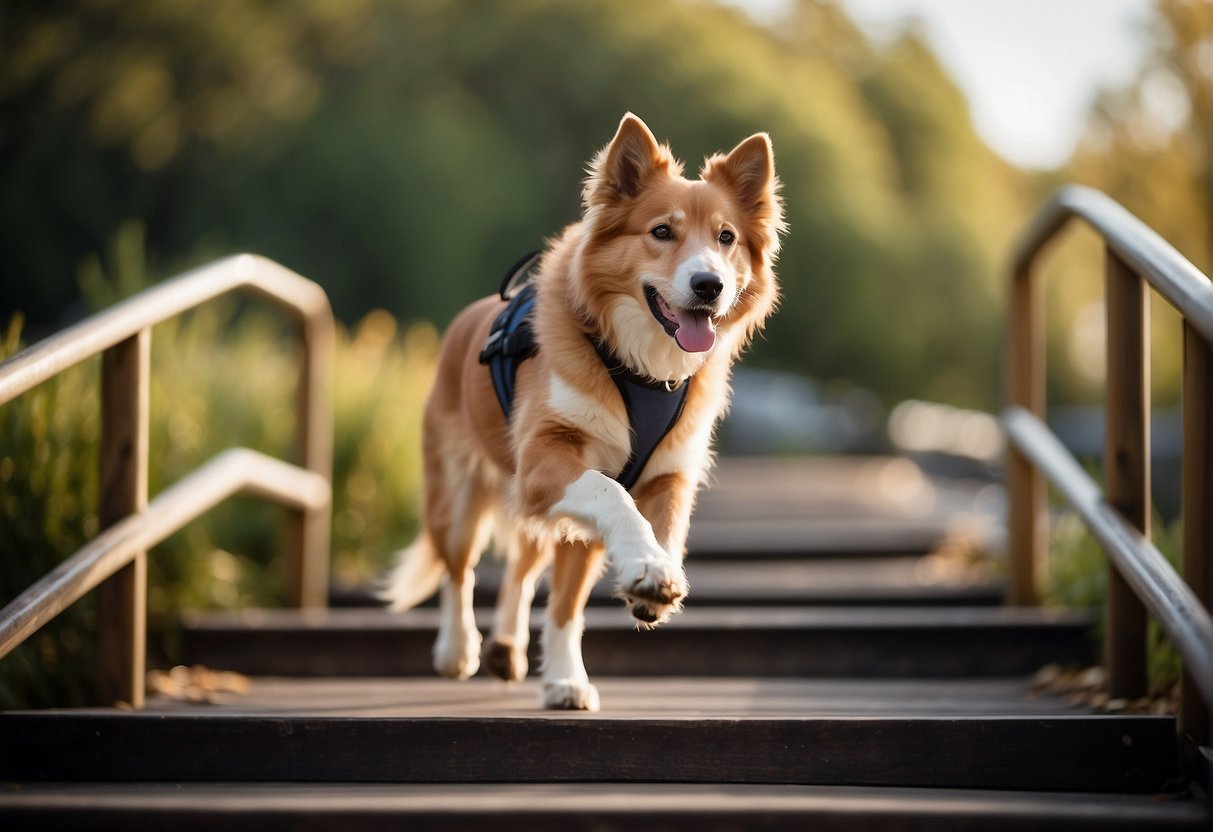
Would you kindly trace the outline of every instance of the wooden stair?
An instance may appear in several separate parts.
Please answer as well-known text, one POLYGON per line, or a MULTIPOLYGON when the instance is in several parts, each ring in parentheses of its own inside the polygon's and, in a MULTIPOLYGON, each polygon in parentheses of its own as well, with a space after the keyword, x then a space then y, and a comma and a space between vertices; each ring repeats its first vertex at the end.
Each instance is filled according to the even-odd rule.
MULTIPOLYGON (((1049 662, 1081 664, 1094 660, 1089 615, 1057 610, 952 607, 912 608, 715 607, 697 608, 689 601, 687 610, 658 629, 640 633, 622 607, 587 609, 583 653, 591 675, 679 675, 713 677, 911 677, 932 678, 1028 675, 1049 662)), ((267 610, 186 615, 182 634, 187 662, 251 673, 284 676, 432 676, 430 649, 437 634, 438 610, 414 610, 398 617, 379 610, 350 609, 325 611, 267 610)), ((541 613, 533 614, 531 664, 537 666, 536 646, 541 613)), ((483 609, 476 614, 482 632, 488 632, 491 613, 483 609)))
MULTIPOLYGON (((837 485, 810 477, 833 503, 817 511, 778 490, 793 474, 779 471, 746 488, 756 469, 729 468, 701 506, 718 526, 748 511, 780 522, 770 538, 752 528, 743 553, 721 535, 715 551, 688 562, 692 592, 685 612, 653 632, 638 632, 604 585, 587 612, 585 660, 604 702, 600 714, 542 712, 535 676, 513 686, 481 677, 460 683, 434 678, 428 664, 437 611, 423 608, 398 617, 367 606, 368 592, 344 592, 345 608, 307 613, 280 610, 189 614, 183 620, 185 659, 250 674, 248 693, 211 695, 205 705, 155 697, 143 713, 104 708, 0 713, 0 826, 7 828, 352 829, 575 829, 1015 829, 1209 829, 1208 807, 1181 779, 1173 717, 1100 714, 1030 690, 1029 675, 1046 662, 1085 663, 1094 657, 1088 615, 991 605, 1002 589, 987 574, 954 570, 938 581, 925 541, 946 549, 950 518, 916 514, 900 542, 889 537, 903 518, 897 505, 873 506, 837 485), (839 517, 885 536, 876 551, 844 551, 834 528, 839 517)), ((941 501, 955 513, 959 493, 941 501)))

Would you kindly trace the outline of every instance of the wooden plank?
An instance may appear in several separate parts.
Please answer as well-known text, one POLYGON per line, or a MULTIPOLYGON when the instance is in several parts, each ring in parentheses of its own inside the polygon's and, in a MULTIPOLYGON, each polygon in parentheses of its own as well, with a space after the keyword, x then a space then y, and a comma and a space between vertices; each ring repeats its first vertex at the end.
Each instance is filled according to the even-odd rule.
MULTIPOLYGON (((1044 716, 1086 713, 1052 696, 1032 696, 1027 678, 972 680, 915 680, 625 677, 604 677, 597 680, 607 715, 613 718, 657 718, 675 716, 743 718, 805 716, 1044 716)), ((213 717, 274 715, 386 717, 489 717, 538 715, 541 684, 536 678, 509 685, 481 677, 459 682, 441 678, 296 678, 252 677, 248 692, 216 694, 207 706, 158 696, 148 700, 148 712, 183 713, 213 717)))
POLYGON ((981 497, 990 483, 931 477, 906 457, 812 456, 787 458, 755 457, 724 457, 718 462, 711 486, 700 493, 688 543, 691 559, 733 557, 816 557, 911 554, 932 552, 953 535, 958 515, 969 515, 974 521, 965 530, 968 544, 993 548, 1002 534, 982 518, 981 497))
MULTIPOLYGON (((1107 379, 1104 466, 1106 500, 1146 537, 1150 535, 1149 368, 1149 331, 1147 287, 1145 281, 1109 249, 1106 256, 1107 379)), ((1147 693, 1146 638, 1146 608, 1117 568, 1109 562, 1106 640, 1109 694, 1115 698, 1137 698, 1147 693)))
MULTIPOLYGON (((1015 676, 1029 673, 1052 661, 1081 663, 1092 660, 1088 616, 1060 611, 1015 608, 727 608, 690 608, 653 632, 638 632, 623 609, 588 608, 584 657, 591 675, 794 676, 909 677, 1015 676)), ((325 611, 258 610, 235 614, 191 614, 182 619, 185 660, 260 675, 343 675, 364 676, 427 675, 432 673, 430 653, 438 622, 437 610, 418 609, 397 617, 378 610, 349 609, 325 611)), ((481 610, 478 624, 486 633, 490 623, 489 611, 481 610)), ((532 639, 531 666, 538 667, 537 637, 532 639)), ((541 628, 542 612, 534 612, 532 630, 541 628)))
POLYGON ((1029 789, 1132 793, 1158 792, 1176 773, 1175 721, 1167 717, 865 717, 620 719, 604 715, 539 715, 522 718, 374 718, 278 716, 223 718, 177 714, 28 712, 0 715, 0 779, 15 781, 230 781, 427 782, 602 782, 781 783, 816 785, 897 785, 921 787, 1029 789))
POLYGON ((856 520, 842 517, 824 518, 785 517, 778 518, 753 518, 730 520, 697 519, 693 521, 688 544, 689 559, 742 559, 752 557, 790 559, 914 555, 922 555, 938 549, 947 538, 946 524, 940 520, 873 517, 856 520))
MULTIPOLYGON (((150 384, 150 329, 145 329, 105 351, 102 359, 99 524, 104 530, 145 509, 148 501, 148 436, 150 384)), ((98 586, 96 592, 98 695, 105 704, 123 700, 136 708, 142 707, 145 669, 147 569, 145 551, 134 552, 130 562, 98 586)))
POLYGON ((410 828, 476 832, 488 827, 545 832, 679 830, 726 832, 747 828, 857 832, 894 829, 1064 830, 1068 832, 1151 829, 1160 832, 1207 830, 1208 808, 1191 799, 1148 796, 875 787, 700 784, 424 784, 89 784, 24 784, 19 790, 0 792, 0 811, 18 827, 59 830, 163 828, 262 832, 266 828, 324 828, 376 832, 393 823, 410 828))
MULTIPOLYGON (((975 567, 927 556, 891 558, 868 557, 855 559, 807 560, 688 561, 686 565, 695 607, 749 605, 772 606, 818 605, 835 606, 990 606, 1002 603, 1005 587, 1003 581, 992 579, 975 567)), ((476 568, 476 604, 490 606, 496 602, 504 569, 500 562, 486 557, 476 568)), ((331 607, 382 607, 371 586, 356 587, 335 587, 330 590, 331 607)), ((618 605, 610 577, 604 577, 591 591, 590 602, 595 605, 618 605)), ((548 581, 541 578, 536 590, 536 601, 541 602, 547 597, 548 581)), ((437 595, 427 605, 436 604, 437 595)))

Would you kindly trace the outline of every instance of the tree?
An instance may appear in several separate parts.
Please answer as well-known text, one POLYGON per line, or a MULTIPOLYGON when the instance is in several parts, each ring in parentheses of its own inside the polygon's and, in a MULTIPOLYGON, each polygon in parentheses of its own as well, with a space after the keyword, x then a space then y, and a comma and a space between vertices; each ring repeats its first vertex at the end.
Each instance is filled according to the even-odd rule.
POLYGON ((255 249, 321 281, 347 321, 376 306, 443 324, 463 303, 492 291, 502 267, 576 217, 584 162, 606 141, 623 111, 636 110, 690 164, 761 128, 772 134, 792 228, 780 264, 786 299, 754 361, 871 387, 888 401, 914 394, 991 407, 996 400, 996 312, 1002 292, 991 279, 1003 236, 1020 226, 1016 175, 977 140, 957 89, 913 31, 889 47, 875 47, 832 2, 800 0, 784 20, 765 26, 735 9, 675 0, 623 0, 609 4, 455 2, 226 0, 208 4, 163 0, 86 0, 52 3, 17 0, 0 11, 0 220, 14 232, 0 239, 0 315, 21 307, 36 325, 53 326, 76 296, 73 277, 83 257, 104 250, 124 220, 141 221, 154 267, 161 272, 235 249, 255 249))

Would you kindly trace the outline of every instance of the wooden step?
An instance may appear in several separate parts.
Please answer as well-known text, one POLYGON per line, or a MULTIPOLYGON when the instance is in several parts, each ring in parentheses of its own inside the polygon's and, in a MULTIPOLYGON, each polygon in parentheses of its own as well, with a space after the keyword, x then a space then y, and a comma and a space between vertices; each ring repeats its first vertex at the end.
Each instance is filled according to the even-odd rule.
POLYGON ((948 525, 933 519, 872 517, 740 517, 725 519, 708 519, 696 515, 688 540, 688 557, 689 561, 712 560, 742 560, 750 558, 782 559, 791 560, 907 556, 923 555, 939 549, 948 539, 948 525))
MULTIPOLYGON (((1086 663, 1093 661, 1089 614, 1055 610, 1019 608, 697 608, 692 600, 685 611, 654 631, 638 631, 622 607, 587 609, 584 654, 590 675, 647 675, 796 677, 805 676, 958 678, 1023 675, 1051 662, 1086 663)), ((192 613, 182 616, 184 661, 260 675, 313 676, 431 675, 431 650, 439 620, 437 609, 417 609, 400 616, 375 609, 324 610, 250 610, 237 613, 192 613)), ((481 609, 477 619, 482 632, 488 632, 492 612, 481 609)), ((531 623, 535 633, 541 625, 542 611, 535 610, 531 623)), ((533 637, 531 667, 539 665, 533 637)))
POLYGON ((394 826, 467 832, 495 829, 524 829, 530 832, 646 832, 650 830, 693 830, 697 832, 732 832, 743 829, 861 832, 895 829, 1098 832, 1118 830, 1195 831, 1209 828, 1207 807, 1193 800, 1130 795, 872 787, 712 784, 428 784, 240 783, 84 783, 80 784, 26 784, 0 792, 0 813, 14 829, 69 830, 167 828, 208 832, 220 827, 227 832, 262 832, 266 829, 298 828, 377 832, 394 826))
MULTIPOLYGON (((933 556, 872 557, 807 560, 688 561, 686 567, 695 606, 729 606, 748 605, 771 606, 990 606, 1003 603, 1005 582, 990 579, 977 568, 933 556)), ((476 569, 476 604, 493 605, 499 591, 503 570, 500 563, 486 557, 476 569)), ((381 606, 372 587, 334 587, 329 594, 331 607, 381 606)), ((612 581, 607 577, 594 587, 589 602, 595 605, 616 605, 612 581)), ((535 597, 541 602, 547 597, 547 579, 541 579, 535 597)), ((425 605, 434 606, 436 596, 425 605)))
MULTIPOLYGON (((647 678, 605 677, 595 680, 604 700, 604 716, 653 718, 706 717, 741 719, 773 717, 928 717, 1063 716, 1086 715, 1090 712, 1052 696, 1035 694, 1027 678, 941 680, 728 678, 662 677, 647 678)), ((148 706, 158 714, 233 713, 270 717, 288 712, 305 716, 339 716, 415 718, 522 717, 539 716, 541 682, 533 678, 514 685, 480 677, 461 682, 435 677, 361 678, 320 678, 251 677, 251 689, 243 694, 215 693, 208 707, 158 696, 148 706)))
POLYGON ((715 471, 713 484, 699 496, 688 545, 692 560, 759 556, 796 558, 880 556, 929 553, 961 538, 966 545, 988 551, 997 547, 1003 532, 997 506, 1003 505, 998 486, 983 482, 931 477, 909 459, 892 457, 815 456, 779 458, 722 457, 715 471))
POLYGON ((539 711, 537 682, 513 686, 477 680, 461 684, 442 680, 252 680, 253 694, 203 706, 154 699, 141 714, 108 709, 0 713, 0 781, 522 783, 526 782, 729 783, 1047 790, 1147 794, 1164 789, 1178 771, 1173 718, 1092 715, 1065 709, 1055 702, 1025 700, 996 685, 983 693, 970 682, 937 683, 915 691, 908 683, 837 681, 816 690, 807 682, 654 679, 603 680, 604 712, 593 714, 539 711))

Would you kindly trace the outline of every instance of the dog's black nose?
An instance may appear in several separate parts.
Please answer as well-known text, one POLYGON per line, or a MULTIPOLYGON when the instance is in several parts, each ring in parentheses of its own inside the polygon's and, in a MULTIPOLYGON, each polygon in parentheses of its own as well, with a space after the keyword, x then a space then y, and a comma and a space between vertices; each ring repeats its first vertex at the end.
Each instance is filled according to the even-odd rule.
POLYGON ((718 275, 711 272, 695 272, 690 279, 690 287, 697 296, 705 301, 711 302, 717 300, 723 289, 723 279, 718 275))

